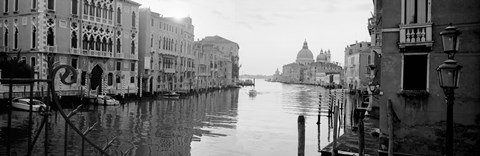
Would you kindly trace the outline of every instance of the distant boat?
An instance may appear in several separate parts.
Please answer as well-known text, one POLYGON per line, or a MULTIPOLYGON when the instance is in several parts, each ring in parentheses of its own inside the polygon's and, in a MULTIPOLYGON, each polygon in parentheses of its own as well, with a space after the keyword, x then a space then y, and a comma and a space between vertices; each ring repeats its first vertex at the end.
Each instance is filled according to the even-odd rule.
POLYGON ((257 91, 253 89, 251 89, 250 91, 249 89, 248 95, 251 97, 255 97, 257 95, 257 91))
POLYGON ((180 98, 180 94, 179 94, 175 92, 171 92, 163 94, 163 97, 167 99, 179 99, 180 98))
POLYGON ((21 97, 17 98, 14 98, 12 101, 12 106, 15 108, 28 111, 30 110, 30 105, 32 105, 32 111, 39 111, 41 107, 46 108, 46 105, 42 102, 38 100, 34 99, 32 99, 32 103, 30 103, 30 99, 28 98, 21 97))
MULTIPOLYGON (((98 95, 98 97, 96 97, 97 101, 99 105, 119 105, 120 103, 119 101, 107 95, 98 95)), ((96 98, 90 98, 90 102, 94 103, 95 102, 94 99, 96 98)), ((90 97, 94 97, 96 96, 92 96, 90 97)))

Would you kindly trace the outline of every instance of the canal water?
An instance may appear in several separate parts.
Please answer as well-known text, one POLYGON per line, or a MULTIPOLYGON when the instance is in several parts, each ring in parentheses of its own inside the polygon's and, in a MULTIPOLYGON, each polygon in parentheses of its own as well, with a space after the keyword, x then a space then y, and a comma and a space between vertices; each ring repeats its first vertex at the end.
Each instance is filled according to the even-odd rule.
MULTIPOLYGON (((320 119, 321 126, 317 126, 319 111, 319 97, 321 93, 325 104, 328 91, 321 87, 315 86, 276 83, 257 80, 255 87, 247 87, 237 89, 223 90, 189 96, 179 100, 150 99, 146 98, 139 101, 128 101, 124 104, 119 106, 89 106, 70 119, 83 131, 91 125, 98 123, 88 137, 101 146, 105 145, 107 140, 116 137, 114 145, 108 149, 113 156, 128 152, 128 155, 185 155, 201 156, 246 155, 297 155, 298 147, 298 136, 297 119, 300 114, 306 117, 305 140, 305 155, 319 155, 319 150, 333 140, 333 131, 328 125, 328 119, 324 113, 320 119), (259 92, 256 97, 250 97, 247 92, 253 88, 259 92)), ((10 135, 14 140, 7 143, 12 145, 12 151, 23 156, 27 149, 27 142, 28 112, 14 110, 12 122, 14 135, 10 135)), ((60 116, 53 113, 50 119, 48 143, 49 152, 53 155, 63 155, 64 150, 65 122, 60 116)), ((69 155, 78 155, 81 151, 81 138, 69 129, 67 146, 69 155)), ((1 137, 0 155, 5 155, 7 114, 3 112, 0 116, 1 137)), ((44 137, 39 137, 34 149, 35 156, 44 153, 44 137)), ((38 130, 42 117, 34 113, 33 133, 38 130)), ((92 153, 96 151, 86 143, 85 153, 92 153)), ((72 109, 66 109, 67 114, 72 109)))

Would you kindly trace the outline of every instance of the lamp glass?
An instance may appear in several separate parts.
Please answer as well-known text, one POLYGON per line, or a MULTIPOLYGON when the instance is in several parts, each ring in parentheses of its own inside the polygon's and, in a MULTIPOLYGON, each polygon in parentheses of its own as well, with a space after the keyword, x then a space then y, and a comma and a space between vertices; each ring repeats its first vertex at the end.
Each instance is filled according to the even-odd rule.
POLYGON ((462 66, 448 62, 449 63, 445 63, 439 66, 437 70, 438 73, 440 86, 443 88, 458 88, 460 70, 462 67, 462 66))

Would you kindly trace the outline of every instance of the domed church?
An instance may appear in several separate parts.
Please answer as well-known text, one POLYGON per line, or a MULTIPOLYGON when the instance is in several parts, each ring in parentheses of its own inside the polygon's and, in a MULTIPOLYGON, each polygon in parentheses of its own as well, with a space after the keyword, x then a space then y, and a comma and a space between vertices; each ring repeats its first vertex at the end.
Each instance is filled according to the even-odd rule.
POLYGON ((308 48, 308 46, 306 41, 305 39, 303 46, 303 48, 299 51, 297 55, 296 62, 297 63, 301 64, 306 65, 310 63, 313 63, 314 61, 313 54, 308 48))
POLYGON ((335 62, 331 63, 331 55, 330 50, 320 50, 320 52, 317 56, 315 62, 313 53, 308 49, 308 45, 305 39, 302 49, 297 53, 296 61, 293 63, 287 64, 283 66, 282 74, 277 74, 275 79, 280 82, 289 83, 309 84, 320 85, 331 85, 340 84, 340 75, 342 68, 339 64, 335 62))

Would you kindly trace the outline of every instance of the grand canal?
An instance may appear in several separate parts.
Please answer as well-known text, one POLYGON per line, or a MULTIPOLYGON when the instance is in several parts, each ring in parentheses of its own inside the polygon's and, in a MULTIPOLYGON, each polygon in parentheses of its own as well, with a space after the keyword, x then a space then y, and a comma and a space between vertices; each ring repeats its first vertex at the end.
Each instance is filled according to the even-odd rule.
MULTIPOLYGON (((106 140, 116 137, 114 144, 109 151, 112 155, 120 155, 128 151, 128 155, 219 155, 297 155, 298 139, 297 119, 299 115, 304 115, 306 119, 305 155, 319 155, 318 151, 332 141, 332 132, 328 127, 328 120, 327 116, 322 116, 320 126, 316 125, 319 112, 319 94, 325 95, 327 91, 321 87, 267 82, 262 80, 257 80, 255 89, 259 92, 256 97, 251 97, 246 93, 253 87, 217 91, 190 96, 179 100, 168 100, 149 98, 136 101, 128 101, 124 104, 119 106, 90 106, 70 119, 81 129, 85 130, 89 126, 97 123, 94 130, 87 136, 102 146, 105 144, 106 140)), ((12 145, 12 151, 23 156, 27 148, 27 140, 28 112, 13 110, 12 128, 15 133, 14 140, 7 143, 12 145)), ((63 155, 65 124, 63 119, 53 113, 50 119, 48 143, 49 153, 56 155, 63 155)), ((69 130, 67 143, 69 155, 79 155, 81 148, 81 139, 69 130)), ((5 152, 5 131, 7 116, 4 112, 0 117, 1 124, 0 155, 5 152)), ((40 136, 33 153, 40 154, 44 152, 44 138, 40 136)), ((38 114, 34 113, 34 131, 36 131, 42 119, 38 114)), ((91 153, 95 150, 86 144, 86 153, 91 153)))

